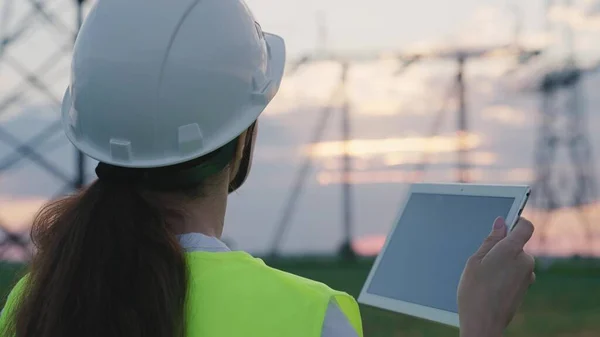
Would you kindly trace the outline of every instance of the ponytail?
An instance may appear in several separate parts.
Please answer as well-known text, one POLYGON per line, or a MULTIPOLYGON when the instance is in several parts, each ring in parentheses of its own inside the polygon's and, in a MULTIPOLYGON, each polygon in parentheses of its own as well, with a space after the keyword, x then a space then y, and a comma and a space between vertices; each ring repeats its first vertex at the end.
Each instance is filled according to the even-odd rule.
POLYGON ((185 333, 184 310, 187 287, 187 270, 184 255, 176 237, 168 227, 167 218, 173 215, 173 211, 132 185, 96 181, 87 190, 45 206, 35 218, 32 230, 32 239, 38 250, 31 264, 31 269, 24 286, 21 299, 13 313, 6 336, 25 337, 143 337, 183 337, 185 333))

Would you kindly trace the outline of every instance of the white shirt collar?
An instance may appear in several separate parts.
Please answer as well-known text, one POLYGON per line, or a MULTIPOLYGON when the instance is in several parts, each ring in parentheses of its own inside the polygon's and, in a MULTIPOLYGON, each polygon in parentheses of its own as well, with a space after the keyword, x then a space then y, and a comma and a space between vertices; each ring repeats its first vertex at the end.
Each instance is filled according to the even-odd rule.
POLYGON ((177 236, 182 247, 188 252, 202 251, 209 252, 227 252, 231 249, 223 242, 217 238, 209 236, 199 233, 188 233, 177 236))

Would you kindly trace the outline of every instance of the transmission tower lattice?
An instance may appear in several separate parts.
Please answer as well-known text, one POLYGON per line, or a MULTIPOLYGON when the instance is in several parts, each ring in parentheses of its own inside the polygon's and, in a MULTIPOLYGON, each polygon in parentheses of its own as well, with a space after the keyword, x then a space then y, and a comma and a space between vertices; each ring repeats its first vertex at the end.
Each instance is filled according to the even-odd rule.
POLYGON ((541 247, 546 244, 547 231, 552 222, 552 215, 560 209, 571 208, 575 210, 579 223, 583 227, 589 247, 593 247, 593 234, 590 222, 584 208, 594 202, 598 197, 594 166, 594 157, 587 129, 587 113, 583 103, 584 98, 582 92, 581 78, 584 70, 570 65, 564 69, 546 74, 541 85, 542 97, 541 117, 535 153, 535 164, 536 178, 533 185, 532 202, 543 214, 540 223, 541 227, 538 231, 541 247), (568 155, 568 162, 563 167, 556 159, 558 152, 562 149, 566 150, 568 155), (560 92, 566 93, 566 100, 562 106, 557 103, 560 92))
MULTIPOLYGON (((86 0, 55 1, 51 0, 0 0, 0 71, 6 66, 20 77, 21 82, 13 87, 0 93, 0 115, 12 109, 18 113, 28 105, 26 92, 41 94, 48 103, 53 105, 54 111, 60 111, 61 98, 52 91, 51 84, 55 79, 50 79, 48 74, 55 70, 60 60, 70 57, 73 43, 83 19, 86 0), (54 31, 63 37, 54 52, 43 60, 38 67, 32 70, 19 58, 11 55, 11 49, 34 34, 38 33, 40 24, 43 30, 54 31), (66 24, 63 12, 72 12, 66 10, 65 5, 75 9, 74 24, 66 24), (15 12, 20 9, 25 9, 24 15, 15 12)), ((5 128, 0 127, 0 141, 11 149, 11 153, 0 159, 0 174, 5 173, 10 169, 16 169, 23 160, 27 159, 66 185, 53 198, 83 187, 86 182, 85 175, 85 158, 80 152, 75 151, 76 160, 75 175, 65 173, 63 169, 45 158, 43 151, 47 150, 51 139, 61 131, 61 122, 57 119, 25 142, 5 128)), ((9 251, 19 249, 27 260, 30 256, 30 246, 27 234, 10 232, 2 222, 2 213, 0 213, 0 259, 5 259, 9 251)), ((34 55, 42 54, 40 50, 28 50, 27 52, 34 55)), ((0 208, 0 212, 6 212, 10 210, 0 208)), ((0 72, 0 81, 3 73, 0 72)))
MULTIPOLYGON (((565 209, 575 210, 578 224, 584 231, 588 249, 594 249, 594 235, 586 207, 598 200, 598 195, 593 153, 588 131, 587 108, 584 104, 585 98, 583 91, 582 79, 586 74, 598 71, 598 65, 587 68, 579 66, 576 61, 573 31, 570 23, 556 28, 547 17, 546 27, 548 35, 557 28, 561 31, 566 52, 566 56, 561 67, 545 74, 537 89, 541 95, 540 121, 535 151, 535 179, 532 185, 533 190, 531 202, 533 206, 540 210, 537 230, 540 248, 546 248, 548 231, 557 211, 565 209), (567 157, 567 163, 558 162, 557 157, 560 150, 565 150, 567 157)), ((546 17, 554 5, 572 6, 571 0, 559 1, 546 0, 546 17)))

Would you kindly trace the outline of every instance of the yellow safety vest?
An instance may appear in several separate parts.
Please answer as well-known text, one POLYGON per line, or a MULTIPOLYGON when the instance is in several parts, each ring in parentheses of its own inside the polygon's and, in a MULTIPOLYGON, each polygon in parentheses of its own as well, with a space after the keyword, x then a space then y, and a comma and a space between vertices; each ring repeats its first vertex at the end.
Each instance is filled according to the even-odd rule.
MULTIPOLYGON (((254 258, 243 252, 192 252, 187 254, 190 271, 188 297, 186 311, 188 337, 251 337, 319 337, 329 302, 334 299, 347 317, 359 336, 363 337, 361 319, 357 303, 351 295, 333 290, 326 285, 266 266, 262 260, 254 258)), ((23 282, 21 281, 12 291, 0 321, 0 331, 6 323, 23 282)))

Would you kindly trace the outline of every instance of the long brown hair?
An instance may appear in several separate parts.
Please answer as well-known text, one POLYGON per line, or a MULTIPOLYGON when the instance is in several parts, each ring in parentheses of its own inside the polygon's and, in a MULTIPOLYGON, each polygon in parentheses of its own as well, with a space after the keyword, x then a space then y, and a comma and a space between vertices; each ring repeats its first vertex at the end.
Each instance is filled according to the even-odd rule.
POLYGON ((174 210, 133 185, 97 181, 80 193, 49 204, 42 209, 35 219, 32 231, 32 238, 38 250, 32 262, 20 300, 4 336, 27 337, 106 337, 110 336, 137 337, 182 337, 185 333, 184 310, 187 288, 187 267, 182 249, 167 223, 174 210))

